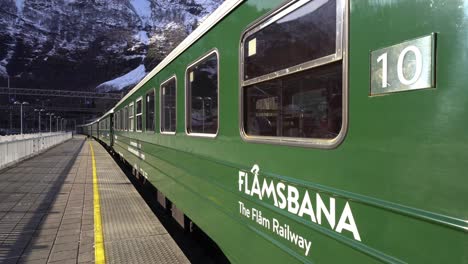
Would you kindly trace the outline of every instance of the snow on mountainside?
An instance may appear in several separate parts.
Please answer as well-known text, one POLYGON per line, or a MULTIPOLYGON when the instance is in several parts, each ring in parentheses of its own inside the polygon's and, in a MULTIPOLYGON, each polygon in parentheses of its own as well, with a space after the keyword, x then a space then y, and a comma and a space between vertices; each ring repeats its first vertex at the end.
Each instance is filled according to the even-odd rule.
POLYGON ((107 91, 127 88, 120 85, 112 85, 118 80, 124 81, 129 79, 120 79, 127 73, 136 78, 142 70, 150 71, 182 40, 221 4, 223 0, 96 0, 0 0, 0 87, 6 82, 6 76, 10 76, 14 87, 24 87, 58 89, 93 90, 97 85, 107 91))
POLYGON ((139 65, 138 67, 131 71, 126 74, 125 74, 114 79, 103 83, 97 86, 98 91, 105 92, 106 92, 114 90, 121 90, 127 87, 134 85, 140 81, 142 79, 143 79, 146 74, 145 66, 143 65, 139 65))
POLYGON ((150 24, 151 18, 151 3, 147 0, 131 0, 130 2, 134 9, 136 13, 140 18, 143 25, 145 26, 149 24, 150 24))

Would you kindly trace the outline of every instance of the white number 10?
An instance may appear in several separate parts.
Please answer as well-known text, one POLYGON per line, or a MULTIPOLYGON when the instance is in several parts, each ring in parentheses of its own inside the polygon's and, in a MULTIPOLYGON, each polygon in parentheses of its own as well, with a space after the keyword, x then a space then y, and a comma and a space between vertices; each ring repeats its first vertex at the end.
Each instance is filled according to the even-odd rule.
POLYGON ((388 83, 387 80, 387 74, 388 76, 387 69, 387 53, 384 53, 378 57, 377 60, 378 64, 381 61, 383 61, 382 68, 382 88, 387 88, 388 83))
MULTIPOLYGON (((413 84, 417 82, 421 76, 422 70, 422 55, 420 50, 416 46, 412 45, 403 49, 399 55, 397 62, 397 76, 400 83, 408 86, 413 84), (408 52, 412 52, 415 57, 415 71, 413 76, 411 79, 407 79, 404 75, 403 71, 403 67, 404 59, 408 52)), ((382 62, 382 88, 388 88, 388 64, 387 53, 384 53, 378 57, 377 60, 378 63, 382 62)))

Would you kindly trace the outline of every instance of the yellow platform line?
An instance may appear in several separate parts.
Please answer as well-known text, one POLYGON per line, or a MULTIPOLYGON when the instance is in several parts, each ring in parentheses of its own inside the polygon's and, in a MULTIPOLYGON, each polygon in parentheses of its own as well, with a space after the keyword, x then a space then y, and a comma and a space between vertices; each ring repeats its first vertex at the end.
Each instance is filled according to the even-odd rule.
POLYGON ((91 152, 92 160, 93 184, 93 201, 94 207, 94 230, 95 252, 95 264, 105 264, 105 254, 103 238, 102 225, 101 217, 100 202, 98 184, 96 165, 94 152, 93 147, 91 142, 89 142, 91 152))

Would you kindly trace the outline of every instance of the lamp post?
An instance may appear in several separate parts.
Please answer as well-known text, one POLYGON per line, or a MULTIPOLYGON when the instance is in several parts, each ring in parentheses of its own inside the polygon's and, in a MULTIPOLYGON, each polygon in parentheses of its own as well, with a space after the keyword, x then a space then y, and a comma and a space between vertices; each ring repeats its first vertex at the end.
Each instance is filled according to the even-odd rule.
POLYGON ((39 119, 39 123, 38 128, 39 128, 38 130, 40 134, 41 132, 41 112, 45 111, 45 109, 34 109, 35 112, 38 112, 39 117, 38 121, 39 119))
POLYGON ((26 105, 30 103, 26 102, 15 101, 14 104, 17 105, 19 104, 20 106, 20 120, 21 128, 20 133, 22 136, 23 132, 23 105, 26 105))
POLYGON ((51 131, 52 123, 52 115, 53 117, 54 113, 46 113, 46 115, 48 115, 50 120, 49 125, 49 132, 53 132, 51 131))
POLYGON ((61 117, 59 116, 57 116, 55 117, 56 121, 56 132, 58 132, 59 125, 58 127, 59 124, 59 121, 61 117))

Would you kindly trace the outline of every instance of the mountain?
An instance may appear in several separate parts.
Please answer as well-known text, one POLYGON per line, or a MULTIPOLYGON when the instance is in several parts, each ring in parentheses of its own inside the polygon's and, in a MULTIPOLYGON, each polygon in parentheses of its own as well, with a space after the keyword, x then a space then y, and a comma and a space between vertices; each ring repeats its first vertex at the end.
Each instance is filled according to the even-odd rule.
POLYGON ((124 89, 132 85, 153 68, 181 41, 221 4, 223 0, 0 0, 0 86, 6 86, 6 76, 10 76, 12 87, 79 90, 94 91, 98 85, 100 91, 108 91, 124 89))

